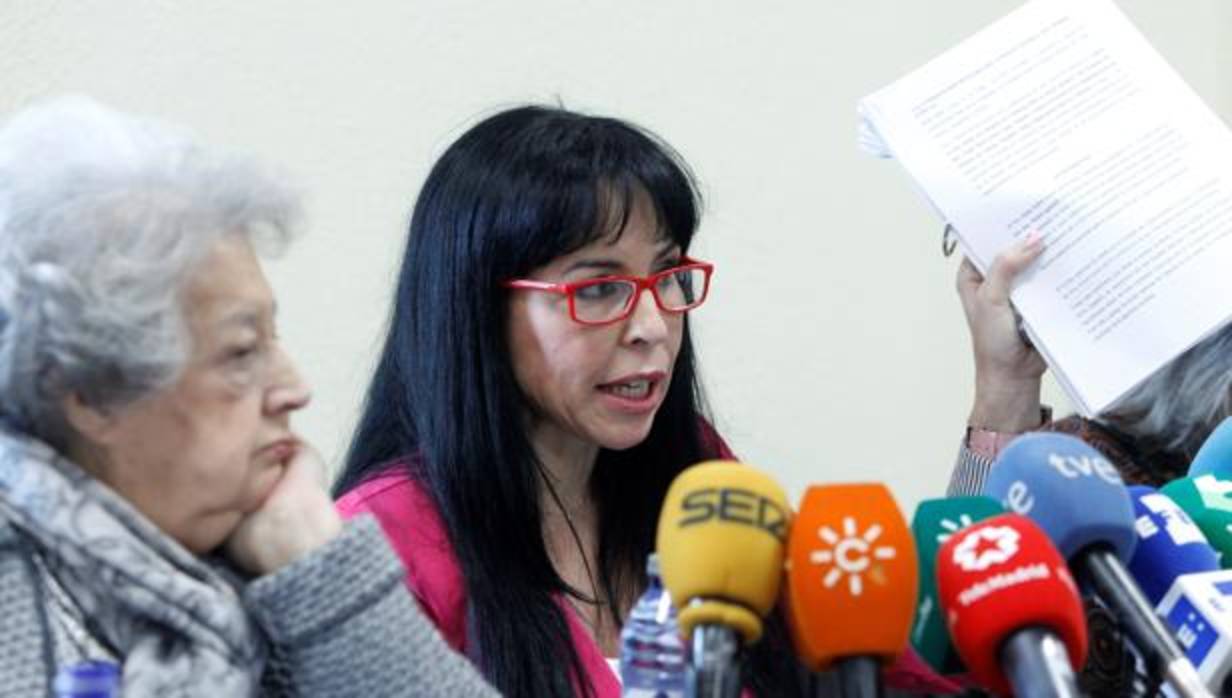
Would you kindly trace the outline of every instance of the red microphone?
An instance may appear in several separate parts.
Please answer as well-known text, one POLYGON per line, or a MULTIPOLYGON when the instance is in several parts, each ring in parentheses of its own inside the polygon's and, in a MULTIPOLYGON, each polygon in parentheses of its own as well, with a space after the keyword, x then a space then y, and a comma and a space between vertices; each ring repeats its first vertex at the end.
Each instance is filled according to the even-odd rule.
POLYGON ((951 536, 938 550, 936 566, 938 594, 955 647, 974 679, 996 693, 1023 696, 1079 696, 1073 667, 1084 666, 1088 641, 1083 606, 1067 565, 1045 533, 1032 521, 1018 514, 1005 514, 976 523, 951 536))

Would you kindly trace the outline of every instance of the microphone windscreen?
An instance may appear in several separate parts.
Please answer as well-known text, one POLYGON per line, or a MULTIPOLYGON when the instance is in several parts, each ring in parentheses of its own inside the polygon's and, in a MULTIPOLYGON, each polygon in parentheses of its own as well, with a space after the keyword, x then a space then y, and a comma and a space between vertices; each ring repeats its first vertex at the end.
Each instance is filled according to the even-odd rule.
POLYGON ((1092 543, 1109 545, 1122 562, 1129 562, 1136 542, 1133 509, 1128 492, 1116 468, 1092 447, 1072 436, 1050 433, 1030 433, 1018 437, 1001 453, 986 479, 984 493, 1000 502, 1007 510, 1028 516, 1046 531, 1053 543, 1067 559, 1092 543))
POLYGON ((912 619, 918 582, 916 554, 908 526, 889 490, 883 484, 840 484, 808 487, 788 537, 785 583, 785 608, 797 653, 804 665, 815 671, 825 670, 837 659, 856 656, 875 657, 888 663, 905 649, 912 619))
POLYGON ((1210 474, 1181 478, 1164 485, 1160 490, 1186 512, 1198 527, 1219 556, 1221 566, 1226 569, 1232 566, 1232 481, 1210 474))
POLYGON ((1195 477, 1208 474, 1223 478, 1232 478, 1232 416, 1223 420, 1211 433, 1198 451, 1190 465, 1188 472, 1188 477, 1195 477))
POLYGON ((1030 627, 1049 629, 1063 642, 1073 667, 1082 667, 1087 653, 1087 634, 1083 607, 1075 584, 1065 562, 1044 531, 1031 520, 1011 512, 987 519, 961 530, 941 545, 937 559, 938 592, 953 642, 974 680, 998 694, 1012 694, 999 653, 1002 643, 1019 630, 1030 627))
POLYGON ((1138 542, 1127 568, 1152 605, 1158 604, 1180 575, 1219 569, 1218 556, 1195 523, 1172 499, 1148 486, 1136 485, 1129 488, 1136 518, 1135 525, 1138 542))
POLYGON ((1205 684, 1220 696, 1229 695, 1229 678, 1232 674, 1232 569, 1181 575, 1158 606, 1157 611, 1172 630, 1190 662, 1196 667, 1205 684))
POLYGON ((917 607, 909 641, 917 654, 935 670, 943 674, 957 674, 965 670, 951 642, 937 595, 935 568, 937 553, 942 543, 964 527, 1004 512, 1003 508, 993 499, 981 495, 924 500, 917 507, 911 526, 918 554, 919 580, 917 607))
POLYGON ((752 467, 729 461, 709 461, 690 467, 678 475, 669 488, 659 517, 656 542, 662 578, 680 612, 679 621, 686 639, 697 624, 717 624, 735 629, 747 644, 756 641, 762 632, 761 618, 770 611, 778 597, 782 575, 785 542, 791 514, 784 492, 770 476, 752 467))

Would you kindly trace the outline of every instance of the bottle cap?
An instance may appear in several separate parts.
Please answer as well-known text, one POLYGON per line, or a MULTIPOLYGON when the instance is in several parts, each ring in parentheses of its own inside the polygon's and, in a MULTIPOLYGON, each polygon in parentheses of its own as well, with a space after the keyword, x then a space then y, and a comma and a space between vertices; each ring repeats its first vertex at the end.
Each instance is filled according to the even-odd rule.
POLYGON ((57 673, 53 685, 54 692, 57 698, 111 698, 119 694, 120 682, 120 669, 116 663, 109 661, 90 660, 61 667, 57 673))

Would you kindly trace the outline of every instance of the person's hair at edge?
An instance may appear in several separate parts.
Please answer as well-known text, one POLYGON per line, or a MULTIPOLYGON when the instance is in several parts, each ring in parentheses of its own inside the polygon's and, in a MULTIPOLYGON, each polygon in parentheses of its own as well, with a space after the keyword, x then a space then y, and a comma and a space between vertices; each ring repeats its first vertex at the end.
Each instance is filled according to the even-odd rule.
POLYGON ((1192 459, 1205 440, 1224 418, 1232 415, 1232 325, 1222 329, 1192 347, 1132 390, 1101 416, 1101 420, 1131 435, 1147 454, 1164 451, 1192 459))
MULTIPOLYGON (((541 512, 552 503, 539 501, 541 471, 523 424, 528 405, 515 380, 508 343, 507 291, 501 286, 593 241, 620 235, 638 193, 648 194, 662 234, 686 252, 699 222, 700 197, 691 173, 678 155, 654 135, 617 119, 588 116, 553 107, 527 106, 499 112, 472 127, 445 151, 428 175, 414 208, 388 333, 335 494, 340 495, 405 456, 413 477, 423 483, 439 508, 463 573, 468 597, 468 639, 486 677, 507 696, 574 696, 571 677, 592 694, 571 641, 565 616, 551 595, 560 592, 586 598, 557 575, 541 535, 541 512)), ((702 432, 704 409, 686 317, 682 344, 667 393, 645 441, 622 452, 601 449, 589 483, 599 511, 599 581, 614 617, 622 618, 616 605, 641 593, 646 556, 652 551, 659 510, 671 481, 683 468, 716 455, 702 432)), ((749 658, 749 681, 761 695, 796 695, 798 678, 782 622, 775 618, 749 658)))

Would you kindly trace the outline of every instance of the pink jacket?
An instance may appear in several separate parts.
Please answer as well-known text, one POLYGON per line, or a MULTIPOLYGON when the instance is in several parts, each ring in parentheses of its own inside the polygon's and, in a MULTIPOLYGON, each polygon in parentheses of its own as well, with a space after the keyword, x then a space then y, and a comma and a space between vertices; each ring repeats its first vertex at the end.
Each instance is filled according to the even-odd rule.
MULTIPOLYGON (((367 510, 376 516, 396 552, 407 567, 407 585, 425 612, 436 624, 447 643, 461 653, 467 652, 465 586, 442 520, 430 496, 399 467, 365 482, 339 499, 335 505, 345 519, 367 510)), ((620 698, 621 685, 597 645, 568 602, 558 599, 567 621, 576 652, 594 688, 597 698, 620 698)))
MULTIPOLYGON (((369 511, 376 517, 394 549, 407 568, 407 585, 424 611, 437 626, 447 643, 460 652, 467 653, 465 585, 442 520, 430 495, 408 476, 401 464, 395 464, 382 474, 363 483, 339 499, 335 505, 345 519, 369 511)), ((580 661, 594 687, 597 698, 620 698, 621 685, 594 640, 567 601, 559 599, 580 661)), ((887 674, 887 684, 898 689, 947 693, 962 691, 959 687, 936 677, 910 649, 887 674)), ((751 698, 752 694, 745 690, 743 698, 751 698)))

